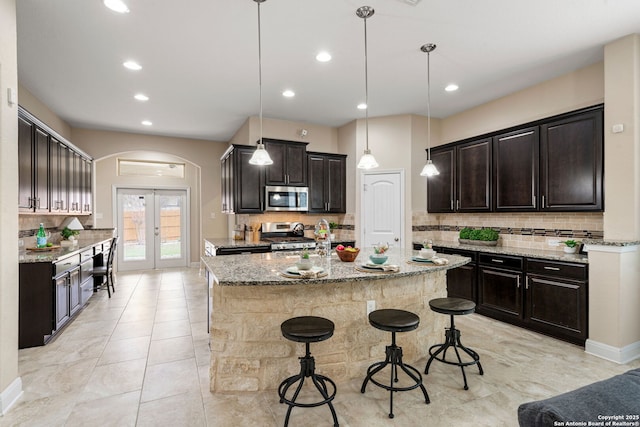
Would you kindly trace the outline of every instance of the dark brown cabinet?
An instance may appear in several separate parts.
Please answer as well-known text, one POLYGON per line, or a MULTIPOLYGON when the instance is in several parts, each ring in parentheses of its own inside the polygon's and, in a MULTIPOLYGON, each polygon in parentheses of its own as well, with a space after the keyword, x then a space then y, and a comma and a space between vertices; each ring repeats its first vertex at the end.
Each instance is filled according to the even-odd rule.
POLYGON ((53 213, 61 214, 70 212, 76 214, 90 214, 92 210, 92 159, 67 142, 32 115, 20 108, 19 113, 18 144, 19 190, 18 206, 20 212, 53 213))
POLYGON ((542 200, 541 209, 548 211, 603 211, 603 112, 601 108, 595 110, 573 115, 546 123, 541 126, 541 144, 540 148, 541 164, 541 193, 542 200))
POLYGON ((429 213, 451 213, 455 211, 455 158, 455 147, 449 147, 447 148, 440 148, 431 150, 431 158, 433 163, 437 168, 440 174, 427 178, 427 208, 429 213))
POLYGON ((264 182, 265 170, 263 166, 249 165, 249 161, 255 150, 255 146, 232 145, 225 153, 221 159, 222 174, 221 185, 222 212, 227 213, 262 213, 264 205, 264 182))
POLYGON ((539 131, 537 126, 503 134, 493 137, 493 183, 494 205, 495 211, 535 211, 538 207, 538 182, 539 160, 539 131))
POLYGON ((492 210, 491 201, 491 139, 483 139, 449 147, 432 150, 431 159, 439 171, 439 175, 428 178, 427 208, 430 213, 468 212, 486 212, 492 210))
POLYGON ((478 299, 477 312, 494 318, 512 323, 518 323, 523 317, 523 290, 524 286, 523 267, 523 259, 519 257, 479 253, 478 280, 478 299))
POLYGON ((529 328, 550 335, 555 336, 580 345, 584 345, 587 335, 587 266, 568 263, 532 259, 528 259, 527 264, 525 318, 529 328))
POLYGON ((448 297, 464 298, 473 301, 477 303, 477 252, 462 250, 437 248, 436 251, 448 254, 453 254, 472 258, 469 263, 458 268, 447 271, 447 293, 448 297))
POLYGON ((263 142, 268 153, 273 161, 273 164, 265 167, 266 175, 265 181, 266 185, 307 186, 307 168, 306 143, 263 138, 263 142))
POLYGON ((308 167, 309 203, 309 212, 318 213, 346 213, 346 155, 309 152, 307 156, 308 167))

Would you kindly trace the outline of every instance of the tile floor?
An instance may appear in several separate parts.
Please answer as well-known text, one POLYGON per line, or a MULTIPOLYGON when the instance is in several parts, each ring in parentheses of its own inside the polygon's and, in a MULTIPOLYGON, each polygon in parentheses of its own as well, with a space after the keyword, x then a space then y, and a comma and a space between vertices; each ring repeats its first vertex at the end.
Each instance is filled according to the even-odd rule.
MULTIPOLYGON (((22 399, 0 421, 0 426, 258 426, 282 426, 287 406, 279 404, 276 391, 216 395, 209 393, 208 372, 210 357, 208 346, 205 281, 197 269, 171 269, 117 274, 116 294, 110 300, 103 291, 95 295, 84 310, 55 341, 43 347, 20 350, 19 366, 24 392, 22 399)), ((432 402, 426 406, 418 390, 395 394, 395 420, 388 419, 388 392, 369 386, 365 395, 359 393, 360 380, 339 384, 335 405, 341 426, 517 426, 517 406, 523 402, 548 397, 640 366, 640 359, 622 366, 585 354, 582 348, 473 314, 457 320, 465 344, 479 352, 486 375, 480 377, 474 368, 468 369, 469 391, 462 390, 462 380, 458 368, 434 362, 425 382, 432 402)), ((331 420, 328 408, 294 409, 289 426, 330 426, 331 420)), ((407 361, 422 369, 427 359, 407 361)))

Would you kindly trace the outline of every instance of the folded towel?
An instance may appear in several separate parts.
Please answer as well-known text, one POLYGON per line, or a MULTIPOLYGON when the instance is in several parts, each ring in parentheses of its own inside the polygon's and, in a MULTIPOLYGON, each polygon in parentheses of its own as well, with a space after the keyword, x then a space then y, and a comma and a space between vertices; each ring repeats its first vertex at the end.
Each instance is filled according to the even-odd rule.
POLYGON ((440 258, 434 257, 433 259, 432 257, 432 262, 437 265, 446 265, 449 263, 448 259, 444 258, 440 258))
POLYGON ((396 265, 381 265, 382 270, 386 272, 397 272, 399 271, 399 267, 396 265))
POLYGON ((303 278, 317 278, 318 276, 318 272, 313 270, 298 270, 298 274, 303 278))

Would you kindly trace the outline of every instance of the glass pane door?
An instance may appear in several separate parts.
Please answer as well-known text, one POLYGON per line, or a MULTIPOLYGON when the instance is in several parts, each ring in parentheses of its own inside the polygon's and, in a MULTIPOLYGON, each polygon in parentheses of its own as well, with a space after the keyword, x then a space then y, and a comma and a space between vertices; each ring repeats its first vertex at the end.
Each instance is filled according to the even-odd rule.
POLYGON ((185 190, 155 190, 156 218, 156 227, 154 231, 156 238, 156 244, 159 250, 156 253, 156 267, 159 268, 185 266, 186 262, 185 226, 186 220, 185 210, 186 194, 185 190))

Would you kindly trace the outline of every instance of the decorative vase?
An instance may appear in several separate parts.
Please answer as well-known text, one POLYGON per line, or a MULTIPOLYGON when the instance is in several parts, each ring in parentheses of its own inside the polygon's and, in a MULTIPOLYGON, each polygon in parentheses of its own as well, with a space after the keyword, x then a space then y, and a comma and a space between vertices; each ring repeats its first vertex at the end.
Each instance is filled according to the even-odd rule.
POLYGON ((571 247, 565 246, 563 249, 565 253, 571 254, 575 254, 577 251, 577 246, 571 247))

